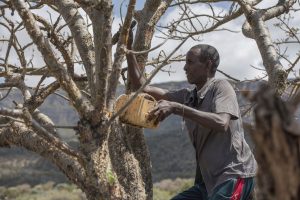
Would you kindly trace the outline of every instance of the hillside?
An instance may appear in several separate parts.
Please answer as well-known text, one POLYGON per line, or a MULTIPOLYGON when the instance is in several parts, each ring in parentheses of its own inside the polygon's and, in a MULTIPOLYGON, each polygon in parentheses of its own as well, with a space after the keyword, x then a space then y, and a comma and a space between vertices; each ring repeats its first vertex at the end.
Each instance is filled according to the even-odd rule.
MULTIPOLYGON (((194 151, 186 133, 181 131, 180 118, 176 116, 172 116, 159 125, 159 129, 150 130, 146 129, 145 132, 146 139, 150 152, 152 164, 153 181, 157 182, 164 179, 170 178, 174 179, 179 177, 182 178, 191 178, 194 176, 195 166, 194 151)), ((26 183, 32 185, 41 184, 50 181, 57 183, 67 182, 65 176, 60 172, 49 162, 35 154, 19 148, 0 148, 0 186, 12 186, 26 183)), ((78 118, 76 113, 66 100, 56 95, 51 95, 39 109, 47 114, 57 125, 76 125, 78 118)), ((73 146, 77 146, 77 139, 73 130, 67 129, 59 129, 60 136, 67 142, 73 146)), ((13 101, 22 102, 20 95, 17 91, 12 91, 10 95, 4 101, 0 102, 0 106, 13 107, 13 101)), ((171 82, 169 83, 159 84, 156 86, 171 90, 189 86, 186 82, 171 82)), ((248 85, 243 83, 237 86, 239 88, 255 89, 257 87, 256 83, 248 85)), ((238 96, 241 106, 246 103, 240 95, 238 96)), ((119 87, 120 94, 124 87, 119 87)), ((5 90, 1 92, 5 96, 5 90)))

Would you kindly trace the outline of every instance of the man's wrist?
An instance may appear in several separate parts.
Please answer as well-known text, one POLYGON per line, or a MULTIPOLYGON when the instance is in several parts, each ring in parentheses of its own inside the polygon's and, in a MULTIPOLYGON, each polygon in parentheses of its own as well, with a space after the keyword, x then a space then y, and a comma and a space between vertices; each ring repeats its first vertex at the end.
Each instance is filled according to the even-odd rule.
POLYGON ((182 116, 184 111, 184 105, 176 102, 172 102, 173 104, 173 114, 179 115, 182 116))

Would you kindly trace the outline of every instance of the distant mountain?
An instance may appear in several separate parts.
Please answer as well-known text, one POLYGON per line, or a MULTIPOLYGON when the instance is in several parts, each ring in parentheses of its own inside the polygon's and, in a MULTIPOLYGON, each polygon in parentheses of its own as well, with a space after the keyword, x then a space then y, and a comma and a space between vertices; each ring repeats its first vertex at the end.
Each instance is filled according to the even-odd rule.
MULTIPOLYGON (((171 116, 160 124, 159 128, 153 130, 145 129, 145 136, 150 152, 152 164, 153 181, 157 182, 163 179, 170 178, 190 178, 194 176, 195 172, 195 155, 194 150, 187 135, 186 131, 182 131, 181 122, 181 118, 177 116, 171 116)), ((20 148, 13 147, 9 149, 4 148, 0 148, 0 186, 12 186, 24 183, 28 183, 32 185, 53 181, 57 183, 63 182, 67 182, 66 177, 54 166, 48 161, 35 154, 20 148)), ((65 99, 57 95, 50 95, 39 109, 46 114, 58 125, 75 125, 78 119, 78 115, 65 99)), ((22 102, 21 95, 17 90, 13 90, 5 100, 0 102, 0 106, 13 107, 13 101, 22 102)), ((77 140, 73 130, 67 129, 58 129, 59 133, 63 139, 71 145, 76 146, 77 140)), ((186 87, 193 88, 186 82, 168 82, 154 85, 169 90, 174 90, 186 87)), ((240 83, 234 86, 237 90, 256 90, 260 82, 252 82, 248 83, 240 83)), ((246 100, 238 93, 238 99, 241 105, 246 105, 246 100)), ((117 93, 120 94, 124 91, 124 87, 120 86, 117 93)), ((2 97, 7 91, 2 91, 2 97)))

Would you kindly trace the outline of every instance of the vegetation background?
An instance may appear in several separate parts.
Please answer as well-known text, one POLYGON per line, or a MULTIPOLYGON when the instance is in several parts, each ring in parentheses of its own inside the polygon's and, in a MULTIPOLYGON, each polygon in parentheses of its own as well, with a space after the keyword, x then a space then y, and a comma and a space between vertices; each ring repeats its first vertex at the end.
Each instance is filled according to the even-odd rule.
MULTIPOLYGON (((51 163, 38 155, 21 148, 14 147, 9 149, 0 148, 0 200, 78 200, 86 199, 85 196, 78 187, 70 183, 65 176, 51 163)), ((181 122, 182 118, 175 116, 171 116, 160 124, 159 128, 155 129, 145 129, 145 135, 147 144, 149 148, 152 164, 152 173, 154 185, 154 200, 164 200, 169 199, 177 193, 186 189, 192 185, 195 171, 195 165, 194 150, 185 130, 182 131, 181 122)), ((51 95, 42 106, 41 110, 53 119, 55 124, 64 125, 76 124, 78 117, 68 102, 59 96, 55 95, 51 95)), ((240 95, 239 90, 256 90, 260 81, 256 82, 241 83, 237 85, 233 85, 236 90, 242 111, 247 103, 244 98, 240 95)), ((74 131, 71 129, 60 129, 59 134, 67 143, 74 147, 78 147, 78 141, 74 131)), ((162 88, 173 90, 185 87, 192 87, 186 82, 168 82, 155 85, 162 88)), ((0 104, 7 107, 13 106, 11 102, 16 101, 21 97, 16 90, 0 104)), ((119 95, 123 93, 124 88, 121 84, 118 89, 119 95)), ((251 143, 249 135, 246 133, 247 140, 251 143)), ((249 120, 245 114, 244 120, 249 120)))
MULTIPOLYGON (((251 133, 260 169, 257 178, 262 200, 298 200, 300 193, 300 166, 299 147, 300 127, 296 111, 300 101, 299 63, 300 59, 299 46, 299 0, 191 0, 147 0, 143 1, 129 0, 124 4, 119 1, 103 0, 0 0, 0 28, 2 37, 0 51, 0 88, 6 89, 1 97, 0 118, 0 130, 1 164, 4 168, 0 180, 7 185, 0 189, 4 192, 9 191, 8 187, 19 185, 24 188, 45 187, 59 189, 67 181, 58 169, 84 192, 89 200, 109 199, 114 200, 152 200, 153 182, 158 183, 158 188, 164 190, 162 185, 170 186, 170 182, 164 182, 165 178, 193 177, 193 151, 186 135, 181 133, 180 118, 163 123, 157 132, 144 132, 139 128, 121 124, 117 119, 117 113, 111 116, 119 83, 122 77, 126 85, 126 93, 134 92, 129 79, 125 80, 125 57, 128 52, 136 54, 138 63, 142 70, 146 69, 147 82, 139 89, 135 95, 162 70, 172 74, 171 65, 180 65, 188 48, 196 42, 214 41, 213 45, 222 45, 228 38, 228 34, 239 31, 233 39, 240 42, 226 43, 225 52, 222 65, 228 74, 219 69, 217 70, 237 84, 245 84, 239 78, 242 71, 248 72, 249 66, 260 73, 258 79, 268 79, 268 85, 253 94, 247 89, 243 91, 251 102, 245 102, 237 90, 245 121, 245 126, 251 133), (126 48, 129 30, 133 22, 137 21, 132 51, 126 48), (17 148, 16 146, 35 152, 53 163, 54 167, 41 158, 17 148), (168 41, 167 46, 150 49, 159 42, 168 41), (256 57, 251 64, 242 61, 249 55, 256 57), (120 7, 120 15, 116 15, 114 8, 117 3, 120 7), (246 40, 251 41, 251 45, 245 45, 246 40), (248 113, 253 110, 253 119, 248 113), (230 75, 234 72, 238 79, 230 75), (162 69, 166 64, 171 67, 162 69)), ((73 191, 73 185, 68 185, 63 191, 73 191)), ((168 189, 167 194, 171 195, 173 190, 168 189)), ((16 195, 13 188, 9 194, 16 195)), ((171 87, 177 88, 176 84, 172 82, 171 87)), ((0 198, 19 198, 4 196, 0 198)))

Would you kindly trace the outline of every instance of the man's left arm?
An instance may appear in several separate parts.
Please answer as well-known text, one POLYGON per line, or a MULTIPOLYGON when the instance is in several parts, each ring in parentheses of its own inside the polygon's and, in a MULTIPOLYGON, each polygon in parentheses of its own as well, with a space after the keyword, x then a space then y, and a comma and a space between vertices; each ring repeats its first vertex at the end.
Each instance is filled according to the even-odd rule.
POLYGON ((150 113, 149 117, 151 118, 155 116, 157 121, 162 121, 171 114, 179 115, 194 121, 200 124, 205 127, 216 130, 226 132, 228 128, 230 120, 234 120, 239 118, 239 109, 235 93, 232 87, 227 80, 222 80, 217 83, 216 87, 215 96, 213 100, 213 105, 212 112, 208 112, 200 111, 196 109, 189 107, 179 103, 167 101, 160 101, 157 107, 150 113))
POLYGON ((200 124, 205 127, 216 130, 226 132, 229 125, 230 117, 231 119, 230 114, 226 113, 213 113, 201 111, 176 102, 172 102, 163 100, 158 102, 158 106, 153 110, 152 111, 149 116, 149 120, 153 119, 151 118, 156 118, 157 121, 162 121, 171 114, 174 114, 179 115, 194 121, 200 124))

